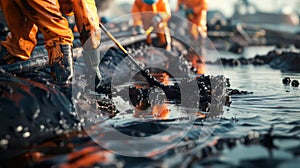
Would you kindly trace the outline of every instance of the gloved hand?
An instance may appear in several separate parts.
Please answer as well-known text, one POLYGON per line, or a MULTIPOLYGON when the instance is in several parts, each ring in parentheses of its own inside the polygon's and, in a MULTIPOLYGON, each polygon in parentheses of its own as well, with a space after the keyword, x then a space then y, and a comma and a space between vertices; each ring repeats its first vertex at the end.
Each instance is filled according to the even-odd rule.
POLYGON ((145 32, 145 31, 141 25, 137 25, 139 26, 135 26, 133 30, 134 32, 132 33, 136 35, 139 34, 144 34, 145 32))
POLYGON ((163 18, 162 18, 161 14, 158 14, 154 16, 152 20, 152 24, 155 26, 162 22, 163 18))
POLYGON ((181 17, 185 17, 185 12, 186 6, 182 4, 180 4, 179 7, 178 13, 181 17))
POLYGON ((90 74, 96 73, 97 76, 100 82, 101 82, 102 78, 100 71, 98 66, 99 66, 101 60, 100 57, 100 46, 99 44, 98 48, 90 50, 84 50, 83 52, 83 56, 86 67, 90 74))
POLYGON ((180 11, 184 11, 186 7, 184 6, 186 5, 180 4, 179 9, 180 11))
POLYGON ((187 9, 186 12, 186 16, 189 17, 193 15, 194 15, 194 10, 192 9, 187 9))

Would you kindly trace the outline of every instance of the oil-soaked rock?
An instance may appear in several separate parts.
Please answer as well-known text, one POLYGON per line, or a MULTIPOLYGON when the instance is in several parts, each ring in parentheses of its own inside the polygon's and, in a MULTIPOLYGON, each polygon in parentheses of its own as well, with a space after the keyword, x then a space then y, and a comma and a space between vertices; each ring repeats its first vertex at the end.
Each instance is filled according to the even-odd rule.
MULTIPOLYGON (((211 112, 211 115, 219 115, 223 113, 223 106, 230 106, 230 99, 226 91, 226 79, 222 76, 205 76, 203 75, 196 78, 196 81, 192 80, 186 79, 182 80, 181 84, 170 85, 166 85, 162 87, 163 92, 167 99, 183 106, 197 105, 200 111, 211 112), (188 89, 196 82, 197 88, 195 89, 188 89)), ((133 86, 129 88, 129 93, 130 101, 132 105, 141 108, 141 104, 145 108, 149 107, 154 103, 150 98, 149 94, 153 88, 151 87, 142 88, 133 86)), ((104 91, 106 94, 108 91, 103 88, 102 89, 97 91, 104 91)), ((124 92, 125 95, 128 90, 122 90, 118 92, 124 92)))
POLYGON ((282 54, 281 55, 270 62, 270 66, 275 69, 279 69, 284 72, 300 72, 300 57, 299 53, 293 52, 282 52, 282 54))
POLYGON ((228 95, 242 95, 253 94, 253 92, 243 91, 241 91, 237 89, 227 89, 228 95))
POLYGON ((286 78, 282 79, 282 83, 286 85, 289 85, 291 83, 291 79, 288 77, 284 77, 286 78))
POLYGON ((299 85, 299 81, 297 80, 293 80, 291 84, 293 87, 298 87, 299 85))
POLYGON ((284 72, 300 72, 300 55, 298 52, 288 51, 284 51, 272 50, 274 51, 270 51, 267 55, 257 55, 253 58, 251 58, 247 59, 242 57, 240 58, 235 59, 229 58, 231 59, 221 58, 213 62, 207 62, 207 64, 217 64, 221 63, 225 66, 230 66, 251 65, 269 65, 273 68, 275 69, 279 69, 284 72))

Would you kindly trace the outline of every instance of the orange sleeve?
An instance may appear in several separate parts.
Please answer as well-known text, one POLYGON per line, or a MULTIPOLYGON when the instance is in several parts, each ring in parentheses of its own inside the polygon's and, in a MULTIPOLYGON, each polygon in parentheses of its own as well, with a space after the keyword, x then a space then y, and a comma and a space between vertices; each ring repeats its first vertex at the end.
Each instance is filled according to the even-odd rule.
POLYGON ((67 16, 72 16, 74 14, 73 11, 73 0, 58 0, 60 7, 60 11, 67 16))
POLYGON ((142 13, 141 7, 142 3, 141 5, 141 0, 135 0, 135 1, 132 7, 132 12, 131 10, 133 17, 133 24, 134 26, 143 25, 142 17, 140 13, 141 11, 142 13))
POLYGON ((196 4, 194 8, 193 8, 195 16, 196 15, 200 15, 204 9, 206 12, 208 8, 207 5, 207 0, 196 0, 197 6, 196 4))
POLYGON ((158 5, 158 12, 162 12, 159 14, 161 14, 164 22, 168 22, 171 17, 171 10, 168 0, 160 0, 160 3, 158 5))

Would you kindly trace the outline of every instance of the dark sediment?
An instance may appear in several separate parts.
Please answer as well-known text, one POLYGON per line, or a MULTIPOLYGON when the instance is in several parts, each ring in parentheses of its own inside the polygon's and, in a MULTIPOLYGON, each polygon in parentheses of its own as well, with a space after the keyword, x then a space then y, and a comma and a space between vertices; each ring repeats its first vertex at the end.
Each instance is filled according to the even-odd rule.
POLYGON ((274 51, 270 51, 267 55, 257 55, 253 58, 249 58, 249 59, 243 57, 235 59, 231 58, 232 59, 221 58, 214 62, 209 62, 208 60, 207 64, 217 64, 221 63, 225 66, 230 66, 251 65, 271 65, 269 66, 275 69, 279 69, 284 72, 300 72, 300 63, 299 65, 300 59, 300 55, 298 52, 286 51, 282 51, 272 50, 274 51))
POLYGON ((23 78, 7 75, 0 75, 0 100, 1 107, 0 109, 1 117, 0 121, 1 125, 0 138, 2 142, 1 147, 2 149, 11 148, 16 148, 22 146, 27 146, 42 142, 48 138, 62 134, 68 130, 77 129, 78 127, 78 122, 76 118, 71 101, 55 85, 48 83, 50 84, 42 84, 48 82, 43 79, 38 77, 43 73, 27 74, 27 77, 33 75, 33 78, 23 78))

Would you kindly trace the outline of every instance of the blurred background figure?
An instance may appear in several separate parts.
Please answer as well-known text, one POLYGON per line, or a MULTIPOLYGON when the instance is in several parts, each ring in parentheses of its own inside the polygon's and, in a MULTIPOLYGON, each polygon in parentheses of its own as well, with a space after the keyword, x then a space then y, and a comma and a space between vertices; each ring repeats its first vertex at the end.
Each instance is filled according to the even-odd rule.
MULTIPOLYGON (((143 34, 148 29, 152 27, 155 29, 152 31, 157 33, 158 41, 158 46, 166 49, 167 50, 171 50, 171 42, 170 31, 168 27, 168 22, 171 16, 171 11, 170 6, 167 0, 135 0, 135 1, 132 7, 133 20, 133 24, 135 32, 139 34, 143 34)), ((150 33, 147 38, 147 42, 148 44, 152 44, 153 43, 150 35, 150 33)))
POLYGON ((188 23, 188 30, 190 38, 190 42, 189 43, 194 50, 189 53, 188 60, 193 64, 191 65, 195 68, 194 71, 198 74, 204 74, 206 73, 205 68, 205 55, 204 51, 205 45, 205 40, 207 36, 207 11, 208 9, 207 4, 207 0, 178 0, 178 10, 180 13, 184 13, 186 18, 187 18, 190 23, 188 23))
POLYGON ((207 20, 206 22, 207 18, 206 17, 208 8, 207 5, 207 0, 178 0, 178 7, 179 11, 184 11, 186 17, 189 21, 193 23, 189 28, 190 35, 192 36, 194 40, 198 40, 201 38, 206 38, 207 36, 207 25, 206 27, 207 20))

